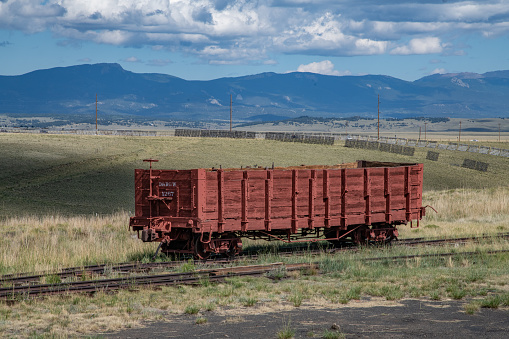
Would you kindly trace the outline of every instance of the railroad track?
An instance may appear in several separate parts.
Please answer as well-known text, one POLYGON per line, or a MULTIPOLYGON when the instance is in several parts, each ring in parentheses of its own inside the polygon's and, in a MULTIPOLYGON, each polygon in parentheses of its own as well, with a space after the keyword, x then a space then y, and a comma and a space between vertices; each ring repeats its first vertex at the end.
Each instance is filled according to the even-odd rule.
MULTIPOLYGON (((308 263, 290 264, 276 263, 261 265, 255 265, 199 270, 193 272, 181 273, 170 273, 155 275, 149 275, 98 280, 67 282, 69 283, 16 286, 0 288, 0 299, 7 300, 13 302, 23 299, 42 295, 63 294, 78 292, 85 293, 94 293, 98 291, 107 291, 132 288, 143 286, 178 285, 183 284, 198 284, 203 281, 213 282, 214 281, 221 281, 228 277, 248 276, 257 276, 266 274, 274 270, 281 269, 289 271, 308 269, 319 269, 319 263, 308 263)), ((389 260, 393 261, 404 260, 419 258, 439 258, 455 256, 471 256, 484 254, 493 255, 491 254, 509 253, 509 250, 493 250, 495 251, 477 252, 457 252, 434 254, 408 255, 403 256, 381 257, 377 257, 358 259, 368 262, 389 260)))
MULTIPOLYGON (((7 286, 11 289, 27 285, 32 286, 41 286, 43 280, 54 280, 61 281, 66 279, 77 280, 75 286, 79 286, 79 283, 88 281, 93 277, 101 276, 110 274, 123 275, 121 274, 145 273, 160 269, 170 269, 178 267, 190 261, 188 260, 173 261, 150 263, 128 263, 93 265, 87 266, 66 268, 56 272, 50 272, 11 274, 0 276, 0 286, 7 286)), ((446 239, 428 239, 420 238, 404 239, 392 243, 392 245, 399 246, 439 245, 455 243, 465 243, 473 241, 478 241, 490 239, 509 238, 509 233, 500 233, 493 236, 469 237, 446 239)), ((302 248, 295 248, 278 252, 279 256, 288 256, 317 254, 325 252, 334 253, 345 251, 357 250, 359 248, 355 246, 334 249, 328 248, 319 248, 311 249, 307 246, 302 246, 302 248)), ((223 265, 228 265, 237 260, 253 261, 259 257, 259 254, 244 254, 232 259, 225 259, 223 258, 205 261, 201 260, 192 261, 193 265, 199 264, 200 266, 204 266, 208 265, 216 267, 223 265)), ((124 276, 120 278, 112 278, 112 282, 126 278, 124 276)))
POLYGON ((306 263, 296 264, 273 263, 273 264, 230 267, 226 268, 207 269, 184 273, 170 273, 154 275, 147 275, 97 280, 66 282, 68 283, 30 285, 16 286, 0 288, 0 298, 14 300, 41 295, 62 294, 76 292, 95 292, 103 290, 114 290, 130 288, 147 285, 154 286, 165 285, 188 284, 196 284, 203 280, 212 281, 219 281, 231 276, 262 275, 274 270, 283 268, 287 271, 299 270, 312 267, 317 264, 306 263))
POLYGON ((468 237, 456 238, 432 239, 416 238, 399 240, 392 245, 416 246, 414 245, 429 245, 444 244, 457 243, 459 244, 474 241, 479 242, 477 241, 492 239, 509 239, 509 233, 500 233, 493 235, 485 235, 477 237, 468 237))
POLYGON ((385 257, 380 257, 364 258, 363 260, 367 262, 372 261, 395 261, 412 259, 419 258, 443 258, 450 257, 458 255, 459 256, 472 256, 482 254, 490 254, 488 255, 494 254, 509 253, 509 250, 494 250, 492 251, 478 252, 474 251, 466 252, 461 252, 439 253, 430 254, 410 255, 397 256, 385 257))

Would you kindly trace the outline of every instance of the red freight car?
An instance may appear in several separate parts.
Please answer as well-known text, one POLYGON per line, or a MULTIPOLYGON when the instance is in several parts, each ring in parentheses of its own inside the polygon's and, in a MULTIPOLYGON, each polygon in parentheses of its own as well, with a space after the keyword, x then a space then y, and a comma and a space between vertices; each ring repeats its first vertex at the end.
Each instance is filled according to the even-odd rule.
POLYGON ((421 219, 425 212, 422 203, 423 164, 413 164, 361 161, 333 166, 305 166, 284 168, 160 170, 152 169, 152 163, 158 160, 145 160, 151 162, 149 170, 135 169, 135 216, 130 219, 130 226, 144 242, 159 242, 163 252, 191 253, 200 258, 205 258, 211 253, 235 254, 241 250, 241 237, 276 239, 287 241, 315 241, 327 239, 333 242, 350 241, 357 243, 372 241, 389 241, 398 235, 396 226, 421 219))

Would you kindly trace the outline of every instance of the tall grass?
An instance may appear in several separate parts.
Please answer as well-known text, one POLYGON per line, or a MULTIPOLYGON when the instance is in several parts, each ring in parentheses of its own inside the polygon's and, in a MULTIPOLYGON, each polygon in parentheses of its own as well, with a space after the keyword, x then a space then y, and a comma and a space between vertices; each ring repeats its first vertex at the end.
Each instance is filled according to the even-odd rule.
POLYGON ((429 236, 434 237, 448 237, 477 236, 505 232, 509 232, 509 186, 480 189, 458 189, 442 191, 429 191, 424 193, 422 204, 432 206, 437 212, 428 207, 426 215, 420 223, 420 228, 412 229, 403 226, 399 227, 401 237, 429 236))
POLYGON ((454 221, 459 222, 468 221, 492 222, 509 220, 509 186, 475 190, 469 189, 458 189, 445 191, 431 191, 426 193, 424 197, 424 202, 434 207, 440 213, 428 213, 425 219, 426 222, 443 221, 454 221))
POLYGON ((152 250, 152 246, 143 243, 137 239, 133 238, 134 234, 128 231, 128 215, 125 211, 107 216, 91 216, 73 217, 53 216, 8 218, 0 222, 0 273, 55 270, 65 267, 87 265, 101 263, 129 261, 135 256, 152 250))
MULTIPOLYGON (((143 260, 155 251, 156 245, 151 243, 144 243, 128 230, 129 213, 125 211, 103 216, 31 216, 13 217, 0 220, 0 274, 31 271, 54 270, 64 267, 135 260, 143 260)), ((434 191, 426 192, 423 201, 436 209, 438 213, 428 209, 426 217, 422 220, 418 229, 412 229, 407 226, 399 226, 400 238, 421 236, 438 237, 454 237, 509 232, 509 188, 501 187, 496 189, 434 191)), ((277 260, 278 243, 245 240, 245 250, 258 250, 262 255, 263 261, 277 260)), ((343 262, 334 260, 334 265, 341 266, 343 262)))

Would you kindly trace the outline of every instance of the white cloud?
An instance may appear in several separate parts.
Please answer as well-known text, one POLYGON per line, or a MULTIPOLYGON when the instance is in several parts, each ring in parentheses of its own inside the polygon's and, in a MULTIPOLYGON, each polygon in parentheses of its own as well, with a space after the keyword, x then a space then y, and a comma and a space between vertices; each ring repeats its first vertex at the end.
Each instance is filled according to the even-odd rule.
POLYGON ((489 39, 509 34, 509 0, 431 1, 318 0, 235 0, 80 0, 0 0, 0 29, 22 31, 26 33, 50 31, 57 37, 70 41, 87 41, 118 46, 148 46, 155 50, 178 51, 201 58, 206 62, 220 64, 266 63, 269 56, 278 53, 332 56, 374 55, 388 53, 402 55, 444 53, 448 55, 463 55, 464 51, 454 47, 468 35, 489 39))
POLYGON ((132 56, 127 58, 123 61, 133 63, 138 63, 142 61, 136 57, 132 56))
POLYGON ((334 69, 334 64, 329 60, 325 60, 320 62, 314 62, 307 64, 302 64, 298 67, 297 72, 307 72, 320 74, 327 75, 341 76, 342 75, 348 75, 352 74, 348 71, 341 72, 334 69))
POLYGON ((304 26, 297 22, 295 27, 292 27, 273 39, 275 47, 287 53, 296 53, 326 55, 362 55, 381 54, 385 52, 388 43, 384 41, 377 41, 348 34, 344 32, 347 29, 340 16, 327 12, 304 26))
POLYGON ((430 74, 432 75, 437 74, 443 74, 447 73, 446 69, 442 68, 438 68, 434 69, 430 74))
POLYGON ((210 104, 221 106, 222 106, 217 99, 213 98, 211 98, 207 100, 210 104))
POLYGON ((390 53, 393 54, 405 55, 414 54, 429 54, 440 53, 443 51, 443 47, 439 38, 433 37, 428 37, 424 38, 417 38, 410 40, 408 44, 406 45, 394 48, 390 53))

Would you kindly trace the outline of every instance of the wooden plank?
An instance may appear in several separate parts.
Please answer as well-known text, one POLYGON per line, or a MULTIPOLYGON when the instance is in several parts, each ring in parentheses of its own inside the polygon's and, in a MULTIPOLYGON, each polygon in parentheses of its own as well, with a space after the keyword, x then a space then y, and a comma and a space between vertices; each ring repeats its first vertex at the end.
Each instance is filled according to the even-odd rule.
POLYGON ((298 226, 297 211, 297 195, 298 193, 297 188, 298 174, 297 170, 292 170, 292 204, 291 225, 291 232, 296 234, 298 226))
POLYGON ((218 199, 218 205, 217 228, 219 233, 223 232, 224 220, 224 174, 222 170, 218 170, 220 171, 217 171, 218 199))
POLYGON ((371 225, 371 186, 370 169, 366 168, 364 170, 364 188, 365 210, 365 224, 367 225, 371 225))
POLYGON ((314 222, 315 213, 314 206, 315 197, 316 185, 316 172, 315 170, 311 170, 311 178, 309 178, 309 196, 308 219, 308 228, 313 229, 315 225, 314 222))
POLYGON ((248 176, 248 172, 244 170, 243 174, 243 178, 241 182, 241 190, 242 194, 241 201, 241 214, 242 218, 241 225, 241 231, 243 232, 247 231, 249 220, 248 222, 248 217, 247 213, 248 209, 247 204, 248 206, 248 182, 247 184, 248 176))
POLYGON ((264 222, 265 222, 264 226, 266 231, 271 231, 271 223, 272 217, 271 204, 273 197, 273 178, 272 171, 267 170, 266 172, 265 187, 265 218, 264 222))
POLYGON ((347 188, 347 182, 346 169, 342 169, 341 172, 341 227, 346 228, 348 224, 347 217, 347 212, 346 208, 347 198, 346 196, 348 191, 347 188))

